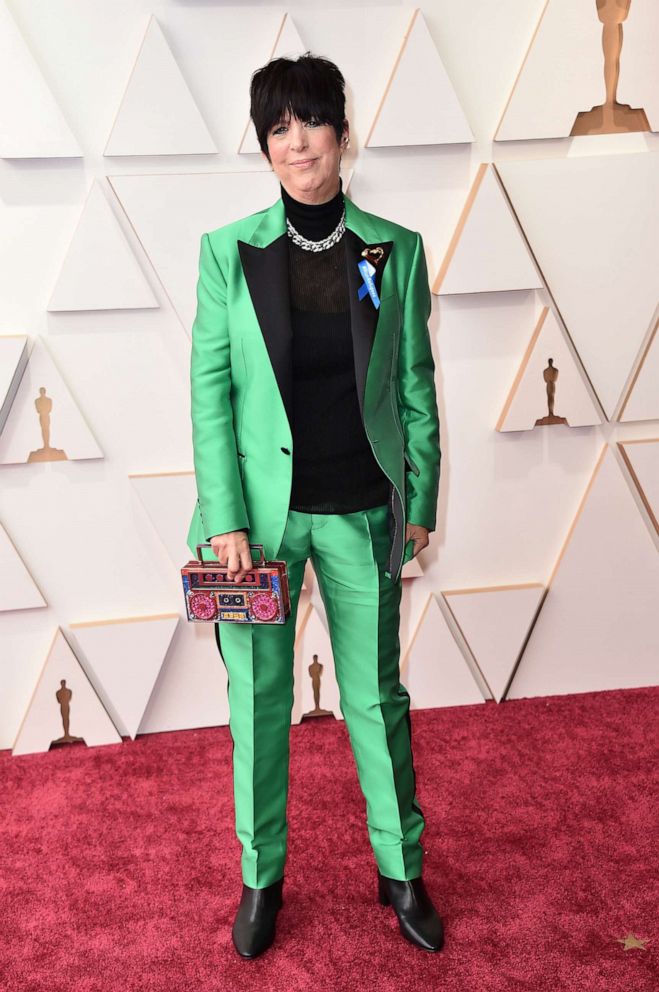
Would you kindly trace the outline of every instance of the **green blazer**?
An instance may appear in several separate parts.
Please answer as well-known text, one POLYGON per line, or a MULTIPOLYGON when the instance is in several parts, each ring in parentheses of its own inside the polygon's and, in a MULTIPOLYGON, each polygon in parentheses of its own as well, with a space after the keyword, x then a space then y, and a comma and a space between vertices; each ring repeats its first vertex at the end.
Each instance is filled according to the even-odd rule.
MULTIPOLYGON (((191 552, 215 535, 239 529, 248 530, 250 543, 263 545, 265 558, 275 557, 284 534, 289 506, 292 476, 291 396, 292 392, 291 337, 287 230, 284 204, 280 196, 271 206, 201 236, 196 316, 193 324, 190 374, 192 433, 197 499, 186 540, 191 552)), ((357 391, 362 420, 373 454, 390 482, 389 511, 390 554, 386 574, 397 582, 404 562, 406 521, 435 530, 441 456, 434 365, 427 323, 432 307, 422 235, 364 210, 345 197, 345 242, 357 391), (364 248, 380 248, 374 279, 381 306, 376 308, 368 292, 360 300, 358 292, 364 281, 358 268, 364 248)))

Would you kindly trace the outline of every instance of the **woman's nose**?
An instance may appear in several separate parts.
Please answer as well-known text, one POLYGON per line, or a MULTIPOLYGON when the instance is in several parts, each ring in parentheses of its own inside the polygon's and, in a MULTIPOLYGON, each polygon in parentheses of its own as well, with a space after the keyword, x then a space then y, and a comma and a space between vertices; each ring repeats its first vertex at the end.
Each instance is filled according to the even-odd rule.
POLYGON ((292 148, 299 149, 306 147, 306 135, 303 127, 298 127, 290 132, 290 143, 292 148))

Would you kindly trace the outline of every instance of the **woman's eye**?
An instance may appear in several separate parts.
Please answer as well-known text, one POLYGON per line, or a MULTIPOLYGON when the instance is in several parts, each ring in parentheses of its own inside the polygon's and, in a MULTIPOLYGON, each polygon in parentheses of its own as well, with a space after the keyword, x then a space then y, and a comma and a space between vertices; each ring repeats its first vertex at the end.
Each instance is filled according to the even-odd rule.
MULTIPOLYGON (((275 135, 279 133, 282 130, 288 126, 286 125, 279 125, 271 132, 275 135)), ((305 123, 315 126, 321 126, 321 122, 316 120, 311 120, 305 123)))

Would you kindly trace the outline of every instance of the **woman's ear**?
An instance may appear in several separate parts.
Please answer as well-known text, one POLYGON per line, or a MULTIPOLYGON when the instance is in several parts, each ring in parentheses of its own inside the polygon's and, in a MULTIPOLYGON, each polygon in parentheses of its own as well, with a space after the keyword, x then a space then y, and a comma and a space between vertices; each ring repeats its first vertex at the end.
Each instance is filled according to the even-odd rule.
POLYGON ((344 118, 342 125, 342 132, 340 142, 340 147, 344 150, 348 147, 350 142, 349 125, 348 119, 344 118))

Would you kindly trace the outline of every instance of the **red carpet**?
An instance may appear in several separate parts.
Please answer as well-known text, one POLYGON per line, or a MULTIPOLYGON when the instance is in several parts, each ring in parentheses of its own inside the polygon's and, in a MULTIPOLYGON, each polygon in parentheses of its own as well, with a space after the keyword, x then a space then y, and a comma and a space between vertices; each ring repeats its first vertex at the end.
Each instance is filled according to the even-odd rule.
POLYGON ((2 822, 0 988, 14 992, 171 992, 338 990, 485 992, 538 989, 544 992, 655 992, 659 989, 657 724, 659 687, 524 700, 412 712, 419 798, 427 819, 425 880, 445 923, 446 948, 434 956, 409 945, 399 936, 393 911, 376 903, 376 870, 367 837, 363 806, 345 725, 329 720, 293 727, 287 874, 275 945, 258 959, 243 962, 232 948, 230 930, 241 887, 238 842, 233 831, 230 734, 227 727, 144 736, 119 746, 71 749, 18 758, 1 751, 2 822), (645 947, 625 950, 620 940, 630 933, 646 940, 645 947))

